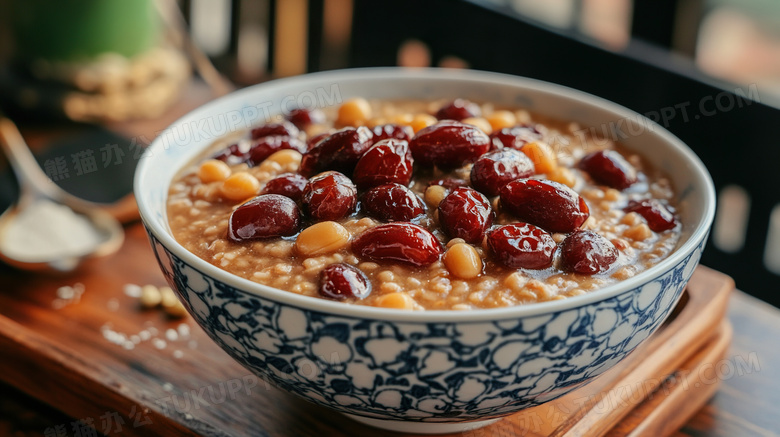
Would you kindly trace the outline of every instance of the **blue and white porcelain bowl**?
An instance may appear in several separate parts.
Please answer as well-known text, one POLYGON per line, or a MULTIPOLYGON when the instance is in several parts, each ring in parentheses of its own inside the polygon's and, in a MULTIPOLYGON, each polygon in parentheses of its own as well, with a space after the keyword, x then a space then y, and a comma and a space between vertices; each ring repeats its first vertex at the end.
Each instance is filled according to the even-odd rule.
POLYGON ((715 199, 712 181, 700 160, 678 139, 653 122, 629 110, 599 98, 561 86, 508 75, 471 71, 384 68, 327 72, 279 80, 240 90, 200 107, 174 123, 153 142, 138 165, 134 194, 162 271, 198 324, 230 355, 247 368, 276 385, 310 401, 352 416, 357 420, 388 429, 421 432, 450 432, 480 426, 522 409, 549 401, 585 384, 618 363, 655 331, 674 307, 698 263, 714 215, 715 199), (527 108, 534 112, 590 126, 620 129, 620 141, 669 175, 676 189, 683 234, 675 252, 656 266, 629 279, 590 293, 562 300, 498 309, 462 311, 404 311, 352 305, 308 297, 264 286, 233 275, 193 255, 173 238, 166 219, 167 188, 178 171, 220 136, 260 123, 263 119, 295 107, 328 106, 354 96, 384 99, 426 99, 459 97, 527 108))

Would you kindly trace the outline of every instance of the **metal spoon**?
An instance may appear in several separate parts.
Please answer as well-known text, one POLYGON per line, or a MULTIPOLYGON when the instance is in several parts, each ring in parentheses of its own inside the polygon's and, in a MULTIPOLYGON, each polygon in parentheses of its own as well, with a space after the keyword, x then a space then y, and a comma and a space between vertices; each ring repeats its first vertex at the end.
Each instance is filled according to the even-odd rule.
POLYGON ((87 259, 108 255, 118 250, 124 239, 124 231, 118 221, 98 205, 70 195, 55 184, 44 174, 15 125, 0 112, 0 143, 19 182, 20 190, 19 200, 0 216, 0 259, 13 266, 27 270, 51 270, 59 272, 72 271, 87 259))

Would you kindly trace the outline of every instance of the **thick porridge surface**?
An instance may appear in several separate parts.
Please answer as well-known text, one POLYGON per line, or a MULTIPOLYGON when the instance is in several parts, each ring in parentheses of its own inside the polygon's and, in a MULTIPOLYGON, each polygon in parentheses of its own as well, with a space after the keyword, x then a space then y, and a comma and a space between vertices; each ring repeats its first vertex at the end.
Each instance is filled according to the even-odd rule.
POLYGON ((175 238, 198 257, 243 278, 290 292, 355 304, 415 310, 493 308, 553 300, 579 295, 635 275, 670 255, 679 240, 680 228, 671 203, 673 192, 669 179, 646 164, 641 157, 607 140, 582 135, 580 126, 539 117, 521 109, 506 109, 459 100, 422 102, 349 100, 339 107, 310 111, 298 110, 246 132, 220 139, 199 159, 185 167, 169 188, 168 222, 175 238))

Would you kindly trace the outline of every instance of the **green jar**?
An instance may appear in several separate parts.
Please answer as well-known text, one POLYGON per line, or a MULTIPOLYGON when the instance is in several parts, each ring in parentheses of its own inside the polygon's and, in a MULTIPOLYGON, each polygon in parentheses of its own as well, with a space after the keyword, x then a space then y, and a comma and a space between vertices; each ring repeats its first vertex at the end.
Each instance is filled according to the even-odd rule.
POLYGON ((25 61, 40 59, 52 61, 87 61, 101 54, 110 52, 130 57, 147 50, 158 42, 160 27, 159 19, 152 0, 17 0, 12 2, 11 24, 14 38, 14 53, 16 58, 25 61))

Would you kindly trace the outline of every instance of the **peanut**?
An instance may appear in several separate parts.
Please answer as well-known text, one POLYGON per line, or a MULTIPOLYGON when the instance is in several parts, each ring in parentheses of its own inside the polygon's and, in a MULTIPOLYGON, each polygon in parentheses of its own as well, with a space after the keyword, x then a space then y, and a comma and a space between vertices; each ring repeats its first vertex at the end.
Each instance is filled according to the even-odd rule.
POLYGON ((447 194, 447 189, 440 185, 432 185, 427 188, 424 194, 424 199, 429 206, 436 209, 447 194))
POLYGON ((343 126, 354 126, 364 124, 366 120, 370 119, 372 112, 371 107, 367 100, 363 98, 353 98, 344 102, 338 109, 338 117, 337 122, 343 126))
POLYGON ((230 200, 238 201, 245 200, 257 194, 260 189, 260 182, 253 176, 246 172, 240 172, 234 174, 226 179, 220 189, 221 192, 224 197, 230 200))
POLYGON ((461 243, 465 243, 465 240, 461 238, 453 238, 446 244, 446 248, 449 248, 457 244, 461 243))
POLYGON ((576 185, 576 177, 574 173, 569 168, 563 167, 557 167, 547 176, 551 180, 557 182, 572 188, 576 185))
POLYGON ((522 146, 521 151, 527 155, 533 162, 537 173, 550 174, 557 166, 557 159, 552 149, 546 143, 538 142, 532 142, 522 146))
POLYGON ((164 308, 173 306, 180 301, 178 299, 173 291, 170 287, 165 286, 158 288, 161 296, 161 304, 164 308))
POLYGON ((485 118, 479 117, 470 117, 463 120, 462 119, 462 123, 474 126, 478 128, 487 134, 491 134, 493 130, 492 125, 485 118))
POLYGON ((258 177, 260 173, 265 173, 269 175, 276 175, 282 171, 282 166, 278 162, 274 161, 270 161, 266 158, 260 165, 256 167, 258 172, 258 177))
POLYGON ((146 285, 141 288, 141 294, 139 298, 139 301, 142 307, 147 308, 153 308, 157 306, 161 303, 161 294, 159 290, 156 286, 152 285, 146 285))
POLYGON ((346 246, 350 240, 350 232, 338 223, 331 221, 325 221, 313 225, 303 230, 299 235, 296 240, 295 246, 298 252, 306 256, 313 256, 320 255, 336 251, 346 246))
POLYGON ((427 114, 418 114, 413 116, 413 118, 410 124, 415 133, 424 128, 430 126, 434 124, 438 121, 434 116, 427 114))
POLYGON ((388 123, 388 119, 383 117, 374 117, 376 118, 372 118, 366 122, 366 126, 370 128, 377 127, 375 126, 383 125, 388 123))
POLYGON ((403 114, 398 114, 388 118, 388 122, 400 125, 410 125, 413 121, 413 117, 411 114, 405 113, 403 114))
POLYGON ((228 178, 231 174, 231 169, 225 162, 213 159, 210 159, 203 162, 198 169, 198 176, 202 183, 206 183, 222 181, 228 178))
POLYGON ((444 255, 443 262, 451 274, 462 279, 471 279, 477 277, 482 273, 483 263, 477 251, 471 245, 464 243, 457 243, 448 249, 444 255))
POLYGON ((494 132, 495 131, 500 130, 504 128, 509 128, 515 126, 517 123, 517 119, 514 113, 504 110, 494 111, 491 115, 485 117, 490 124, 494 132))
POLYGON ((406 294, 402 292, 396 292, 383 295, 378 297, 375 302, 377 306, 386 308, 403 309, 409 310, 414 308, 415 301, 406 294))
POLYGON ((291 171, 290 166, 295 164, 295 170, 299 166, 302 159, 301 153, 295 150, 285 149, 286 150, 281 150, 274 153, 267 158, 266 158, 265 162, 274 162, 281 166, 284 170, 291 171))

